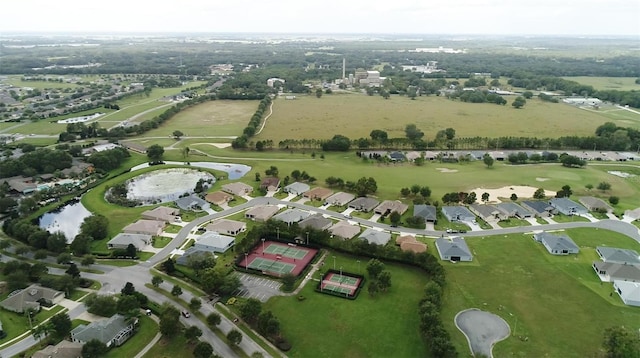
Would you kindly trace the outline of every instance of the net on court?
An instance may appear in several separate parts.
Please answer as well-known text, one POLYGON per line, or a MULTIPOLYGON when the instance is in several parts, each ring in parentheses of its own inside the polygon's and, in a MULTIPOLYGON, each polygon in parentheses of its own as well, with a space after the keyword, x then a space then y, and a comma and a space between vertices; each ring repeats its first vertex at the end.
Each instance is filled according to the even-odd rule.
POLYGON ((327 278, 329 281, 343 284, 353 286, 357 286, 359 281, 359 279, 354 277, 349 276, 339 275, 334 274, 327 278))
POLYGON ((320 286, 321 290, 325 290, 348 295, 353 295, 358 288, 360 280, 359 278, 344 275, 335 273, 330 273, 325 277, 320 286))
POLYGON ((275 260, 271 260, 264 258, 259 257, 255 257, 247 266, 249 268, 262 271, 266 271, 281 274, 291 273, 295 269, 296 265, 294 264, 280 262, 275 260))
POLYGON ((289 246, 273 244, 268 245, 270 246, 265 247, 264 252, 268 254, 281 255, 290 258, 297 259, 301 259, 305 257, 309 251, 309 250, 289 246))

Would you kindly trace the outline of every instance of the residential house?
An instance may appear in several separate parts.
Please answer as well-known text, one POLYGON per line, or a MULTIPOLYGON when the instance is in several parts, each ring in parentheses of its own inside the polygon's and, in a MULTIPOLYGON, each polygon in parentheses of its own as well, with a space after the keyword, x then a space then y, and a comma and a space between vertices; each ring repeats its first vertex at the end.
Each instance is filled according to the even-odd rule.
POLYGON ((350 239, 360 233, 360 227, 357 225, 352 225, 345 221, 339 221, 329 228, 328 230, 332 235, 337 236, 346 240, 350 239))
POLYGON ((507 156, 504 152, 500 151, 493 151, 488 153, 494 160, 499 161, 504 161, 507 157, 507 156))
POLYGON ((617 292, 624 303, 629 306, 640 306, 640 283, 623 281, 619 280, 615 280, 613 286, 615 291, 617 292))
POLYGON ((580 197, 578 201, 589 211, 600 211, 609 213, 613 211, 613 208, 603 200, 598 198, 589 196, 580 197))
POLYGON ((554 255, 558 255, 579 254, 579 248, 571 238, 567 236, 563 235, 557 235, 544 232, 533 234, 534 240, 543 244, 543 245, 547 250, 550 253, 554 255))
POLYGON ((316 214, 308 217, 302 220, 298 223, 299 227, 303 229, 310 228, 321 231, 329 229, 333 225, 333 221, 329 219, 324 217, 320 214, 316 214))
POLYGON ((134 245, 138 251, 141 251, 147 247, 147 246, 152 244, 152 235, 144 234, 140 234, 120 233, 107 242, 108 249, 126 249, 130 243, 131 244, 134 245))
POLYGON ((40 310, 41 306, 51 306, 57 304, 64 299, 64 293, 59 291, 33 284, 22 290, 11 294, 4 300, 0 303, 0 307, 13 312, 22 313, 29 309, 40 310))
POLYGON ((386 245, 391 238, 391 234, 387 232, 381 231, 376 230, 371 228, 367 228, 358 238, 365 240, 371 244, 382 245, 386 245))
POLYGON ((414 217, 421 217, 427 222, 437 223, 437 216, 436 207, 432 205, 417 204, 419 205, 414 205, 414 209, 413 214, 414 217))
POLYGON ((253 187, 247 184, 240 182, 232 182, 234 183, 229 183, 222 185, 221 189, 225 192, 233 195, 240 196, 244 196, 249 194, 253 192, 253 187))
POLYGON ((245 218, 261 222, 267 221, 269 219, 279 211, 279 207, 275 205, 259 205, 253 207, 245 212, 245 218))
POLYGON ((309 212, 296 208, 292 208, 278 214, 273 217, 274 220, 278 220, 286 223, 290 225, 294 223, 297 223, 310 216, 309 212))
POLYGON ((594 270, 603 282, 611 282, 618 280, 636 282, 640 282, 640 266, 608 262, 596 261, 592 265, 594 270))
POLYGON ((208 202, 202 199, 195 195, 189 195, 191 196, 182 197, 175 201, 176 205, 182 210, 197 211, 208 210, 210 206, 208 202))
POLYGON ((501 211, 508 217, 516 217, 522 219, 530 218, 534 215, 530 211, 521 206, 516 203, 512 202, 505 202, 495 205, 497 209, 501 211))
POLYGON ((303 194, 303 197, 308 198, 312 200, 318 200, 322 201, 330 197, 333 193, 334 192, 330 189, 320 187, 316 187, 308 191, 303 194))
POLYGON ((233 247, 235 243, 235 238, 217 233, 217 232, 208 231, 196 238, 196 241, 192 247, 202 251, 206 251, 214 253, 222 253, 226 252, 229 248, 233 247))
POLYGON ((391 151, 388 155, 389 159, 394 162, 402 162, 407 160, 406 156, 403 153, 396 151, 392 152, 391 151))
POLYGON ((462 222, 467 221, 472 221, 476 219, 475 215, 471 212, 464 206, 443 206, 441 210, 447 219, 451 222, 462 221, 462 222))
POLYGON ((424 156, 425 160, 433 161, 437 159, 439 157, 439 153, 434 151, 425 151, 424 156))
POLYGON ((358 197, 349 203, 349 208, 352 208, 359 211, 365 212, 369 212, 379 205, 379 201, 375 199, 366 197, 358 197))
POLYGON ((141 234, 155 236, 159 236, 163 232, 165 225, 166 225, 164 221, 142 219, 126 226, 123 230, 124 233, 135 234, 141 234))
POLYGON ((142 219, 154 220, 163 221, 167 223, 181 222, 180 213, 180 209, 172 208, 164 206, 160 206, 151 210, 147 210, 141 214, 142 219))
POLYGON ((215 205, 220 206, 224 205, 228 203, 234 199, 235 198, 231 195, 221 191, 217 191, 209 193, 204 197, 206 201, 215 205))
POLYGON ((496 207, 492 205, 486 204, 471 204, 469 207, 470 211, 474 213, 487 222, 497 222, 502 220, 506 220, 508 217, 504 212, 500 210, 496 207))
POLYGON ((18 176, 16 177, 6 178, 1 181, 6 182, 10 189, 14 192, 21 194, 28 194, 33 192, 37 189, 37 185, 31 177, 26 177, 18 176))
POLYGON ((127 319, 124 315, 116 314, 109 318, 93 322, 87 325, 82 324, 78 326, 71 331, 71 337, 73 342, 84 344, 95 339, 103 343, 108 347, 118 347, 128 340, 137 330, 138 322, 138 318, 127 319))
POLYGON ((238 221, 226 219, 218 219, 206 226, 206 230, 216 232, 224 235, 228 235, 235 236, 242 232, 246 231, 246 223, 238 221))
POLYGON ((146 146, 133 142, 121 142, 120 144, 125 148, 131 151, 133 151, 142 154, 146 154, 147 149, 146 146))
POLYGON ((549 201, 549 205, 553 207, 559 212, 565 215, 571 216, 572 215, 581 215, 589 213, 587 209, 581 205, 570 199, 562 197, 564 198, 553 198, 549 201))
POLYGON ((262 189, 264 189, 271 192, 278 191, 280 185, 280 181, 279 178, 275 177, 265 177, 262 181, 260 187, 262 189))
POLYGON ((435 244, 437 250, 442 260, 455 261, 472 261, 473 257, 469 248, 466 243, 464 239, 460 237, 455 237, 447 238, 441 237, 436 239, 435 244))
POLYGON ((419 158, 420 158, 424 155, 421 152, 417 151, 410 151, 408 152, 407 152, 405 156, 406 156, 407 160, 412 162, 419 158))
POLYGON ((634 250, 600 246, 596 246, 596 251, 602 260, 602 261, 612 263, 617 263, 627 265, 640 265, 640 255, 634 250))
POLYGON ((71 342, 66 340, 62 340, 62 341, 55 345, 49 345, 43 349, 35 352, 31 357, 34 358, 78 358, 82 356, 82 349, 83 345, 79 343, 75 342, 71 342))
POLYGON ((355 198, 353 194, 341 192, 339 192, 332 195, 325 200, 325 205, 341 206, 345 206, 355 198))
POLYGON ((523 201, 522 206, 526 209, 530 211, 537 217, 550 217, 555 213, 555 209, 547 202, 543 201, 523 201))
POLYGON ((624 212, 624 216, 629 218, 633 220, 634 221, 639 219, 640 217, 640 208, 638 208, 631 210, 627 210, 624 212))
POLYGON ((393 212, 397 212, 401 215, 405 213, 408 208, 408 205, 398 201, 385 200, 373 210, 377 214, 384 215, 389 214, 393 212))
POLYGON ((290 194, 294 194, 297 196, 299 196, 310 190, 310 186, 307 184, 299 182, 295 182, 293 183, 288 185, 284 187, 283 191, 290 194))

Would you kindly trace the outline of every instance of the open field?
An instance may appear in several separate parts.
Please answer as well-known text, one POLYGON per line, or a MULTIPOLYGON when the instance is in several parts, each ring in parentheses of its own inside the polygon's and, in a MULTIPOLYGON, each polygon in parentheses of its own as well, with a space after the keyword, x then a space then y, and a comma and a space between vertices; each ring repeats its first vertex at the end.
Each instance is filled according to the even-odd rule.
POLYGON ((564 79, 574 81, 585 85, 589 85, 593 86, 597 90, 617 90, 621 91, 636 90, 640 90, 640 84, 635 84, 636 77, 601 77, 579 76, 574 77, 563 77, 564 79))
POLYGON ((324 95, 319 99, 314 96, 298 96, 297 100, 285 100, 279 99, 274 102, 274 112, 262 133, 253 139, 258 140, 271 139, 276 143, 284 139, 327 139, 336 134, 341 134, 353 139, 361 137, 368 138, 372 129, 379 129, 387 131, 390 137, 403 137, 406 124, 412 123, 425 132, 425 138, 433 138, 438 130, 450 127, 456 129, 456 137, 477 137, 521 136, 542 138, 549 137, 557 137, 568 134, 580 136, 592 135, 598 126, 612 119, 597 113, 584 111, 561 103, 554 104, 534 99, 528 101, 525 107, 519 110, 509 105, 513 98, 506 98, 510 102, 505 106, 498 106, 494 104, 475 104, 449 100, 443 97, 418 97, 412 101, 405 97, 392 96, 388 101, 379 96, 369 96, 358 94, 324 95))
POLYGON ((185 135, 198 136, 237 136, 242 134, 242 131, 257 108, 259 101, 230 101, 221 100, 219 101, 211 101, 186 109, 178 114, 158 128, 145 133, 145 136, 167 136, 172 134, 174 130, 181 130, 185 135))
POLYGON ((601 284, 590 265, 596 258, 595 245, 616 246, 640 250, 640 245, 625 236, 603 230, 580 229, 566 231, 581 248, 580 254, 560 257, 548 254, 542 245, 533 241, 530 235, 512 235, 481 238, 468 238, 467 243, 476 255, 472 265, 444 263, 447 273, 447 283, 444 300, 443 319, 461 355, 468 353, 468 347, 463 334, 456 330, 453 321, 455 314, 461 310, 476 307, 499 315, 509 323, 515 336, 497 344, 494 349, 495 356, 538 357, 578 357, 595 356, 600 346, 604 329, 614 325, 623 325, 637 329, 640 321, 640 309, 624 306, 616 294, 608 295, 613 291, 611 283, 601 284), (528 342, 521 341, 518 336, 528 337, 528 342))
MULTIPOLYGON (((307 284, 301 293, 306 299, 300 302, 296 296, 284 297, 274 297, 265 304, 264 309, 273 311, 280 321, 283 334, 291 343, 294 348, 286 354, 291 357, 412 357, 427 356, 427 347, 419 335, 417 311, 418 303, 422 296, 423 288, 427 281, 423 272, 413 268, 386 263, 384 268, 391 272, 392 286, 388 291, 372 298, 365 290, 353 301, 338 298, 315 292, 315 284, 307 284)), ((336 255, 336 267, 342 267, 345 271, 357 273, 365 271, 367 260, 335 253, 330 253, 324 266, 328 268, 334 264, 331 256, 336 255), (358 266, 357 259, 361 261, 358 266)), ((316 272, 316 278, 321 276, 316 272)))

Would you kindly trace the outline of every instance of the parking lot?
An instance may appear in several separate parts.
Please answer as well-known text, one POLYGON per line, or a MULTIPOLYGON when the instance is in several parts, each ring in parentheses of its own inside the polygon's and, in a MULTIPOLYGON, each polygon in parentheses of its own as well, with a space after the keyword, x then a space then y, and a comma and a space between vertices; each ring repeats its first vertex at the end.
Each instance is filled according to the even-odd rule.
POLYGON ((281 283, 277 281, 263 277, 255 276, 243 273, 238 273, 238 276, 242 284, 241 288, 233 294, 233 295, 248 298, 254 298, 259 300, 262 302, 266 302, 270 297, 283 294, 280 290, 281 283))

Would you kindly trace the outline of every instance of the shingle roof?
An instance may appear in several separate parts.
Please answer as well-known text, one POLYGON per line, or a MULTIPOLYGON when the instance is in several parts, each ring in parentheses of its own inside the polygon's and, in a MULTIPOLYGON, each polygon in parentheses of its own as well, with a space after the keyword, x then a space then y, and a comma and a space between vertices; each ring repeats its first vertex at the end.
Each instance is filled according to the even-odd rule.
POLYGON ((599 246, 595 249, 601 257, 603 261, 608 262, 612 262, 624 264, 640 264, 640 255, 634 250, 617 248, 609 247, 599 246))
POLYGON ((368 228, 358 237, 369 242, 370 243, 380 245, 384 245, 390 240, 391 236, 388 232, 378 231, 371 228, 368 228))
POLYGON ((356 225, 352 225, 345 221, 340 221, 335 224, 329 228, 329 232, 334 235, 341 237, 345 239, 350 239, 359 233, 360 233, 360 227, 356 225))
POLYGON ((147 246, 151 242, 152 236, 147 234, 138 234, 124 233, 120 233, 107 242, 108 245, 117 246, 127 246, 132 243, 138 250, 141 250, 147 246))
POLYGON ((441 258, 446 257, 444 256, 450 257, 454 256, 463 257, 472 257, 471 253, 464 239, 459 237, 447 238, 440 237, 436 239, 435 243, 441 258))
POLYGON ((374 209, 379 203, 379 201, 375 199, 367 197, 358 197, 349 203, 349 206, 358 210, 364 210, 369 211, 374 209))
POLYGON ((329 219, 324 217, 320 214, 316 214, 306 218, 302 220, 298 223, 299 227, 304 228, 312 228, 318 230, 324 230, 330 227, 333 222, 329 219))
POLYGON ((548 204, 548 202, 542 201, 523 201, 523 204, 525 204, 532 209, 538 213, 544 213, 548 211, 553 208, 553 207, 548 204))
POLYGON ((534 234, 534 236, 538 241, 545 243, 552 250, 560 250, 558 251, 567 250, 579 250, 579 248, 571 238, 567 236, 563 235, 557 235, 545 232, 534 234))
POLYGON ((285 211, 274 216, 272 219, 282 221, 286 223, 294 223, 299 222, 304 219, 308 217, 310 213, 297 208, 293 208, 285 211))
POLYGON ((117 334, 129 325, 127 322, 125 317, 119 314, 116 314, 109 318, 93 322, 88 325, 81 324, 71 331, 72 337, 76 340, 83 342, 87 342, 93 339, 96 339, 106 344, 116 337, 117 334))
POLYGON ((414 205, 414 209, 413 216, 416 216, 421 217, 428 221, 434 221, 437 219, 437 215, 435 206, 429 205, 424 205, 420 204, 418 205, 414 205))

